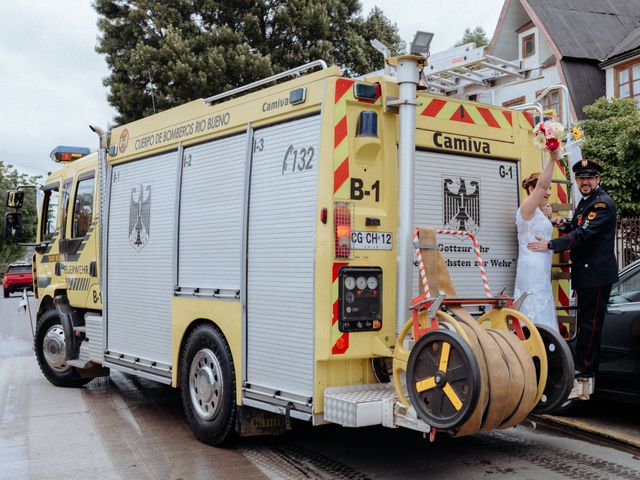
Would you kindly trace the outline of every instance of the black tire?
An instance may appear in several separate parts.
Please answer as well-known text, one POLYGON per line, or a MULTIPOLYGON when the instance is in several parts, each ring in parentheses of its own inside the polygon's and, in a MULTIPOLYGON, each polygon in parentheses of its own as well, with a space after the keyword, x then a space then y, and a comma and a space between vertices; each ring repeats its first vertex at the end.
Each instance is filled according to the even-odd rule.
POLYGON ((91 381, 92 377, 84 378, 81 377, 77 368, 67 365, 64 360, 65 355, 64 348, 64 335, 60 319, 56 310, 50 310, 42 315, 37 325, 35 334, 34 347, 37 360, 41 370, 45 377, 54 385, 61 387, 77 388, 91 381))
POLYGON ((544 343, 548 362, 548 371, 547 380, 542 397, 537 405, 533 408, 533 413, 540 414, 555 413, 568 402, 567 398, 572 389, 574 381, 574 363, 572 355, 567 342, 562 338, 558 332, 544 325, 536 325, 544 343))
POLYGON ((3 294, 4 298, 8 298, 10 295, 10 291, 8 289, 4 289, 3 287, 3 294))
POLYGON ((578 404, 582 400, 574 399, 569 399, 553 410, 552 414, 558 416, 572 416, 576 413, 578 404))
POLYGON ((186 341, 181 354, 180 369, 180 383, 182 400, 187 421, 195 435, 202 442, 216 446, 231 445, 238 437, 236 426, 237 407, 235 402, 236 392, 236 383, 234 366, 229 346, 220 331, 211 325, 200 325, 193 330, 186 341))

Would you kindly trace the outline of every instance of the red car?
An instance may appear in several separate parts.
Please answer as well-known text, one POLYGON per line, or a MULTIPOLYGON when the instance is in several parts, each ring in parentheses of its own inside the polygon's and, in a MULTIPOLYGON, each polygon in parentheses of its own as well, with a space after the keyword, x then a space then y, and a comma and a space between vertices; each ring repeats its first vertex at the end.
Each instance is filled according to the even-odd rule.
POLYGON ((8 298, 11 293, 21 291, 25 288, 33 291, 32 265, 28 263, 11 263, 9 266, 7 271, 2 278, 2 285, 4 298, 8 298))

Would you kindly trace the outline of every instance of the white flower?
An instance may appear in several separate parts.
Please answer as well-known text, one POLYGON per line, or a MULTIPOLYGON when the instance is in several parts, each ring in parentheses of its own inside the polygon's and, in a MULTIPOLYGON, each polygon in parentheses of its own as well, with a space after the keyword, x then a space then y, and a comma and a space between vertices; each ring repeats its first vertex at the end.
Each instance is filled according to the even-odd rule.
POLYGON ((533 140, 534 146, 540 150, 546 150, 546 138, 541 134, 537 135, 535 135, 533 140))
POLYGON ((561 123, 557 122, 552 122, 548 127, 549 129, 555 137, 559 139, 563 137, 564 135, 564 127, 561 123))

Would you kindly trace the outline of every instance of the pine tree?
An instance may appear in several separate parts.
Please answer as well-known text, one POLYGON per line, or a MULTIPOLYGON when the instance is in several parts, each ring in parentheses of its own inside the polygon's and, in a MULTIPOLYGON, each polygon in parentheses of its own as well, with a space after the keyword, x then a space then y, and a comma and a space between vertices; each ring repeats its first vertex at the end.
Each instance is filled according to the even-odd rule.
POLYGON ((482 27, 479 26, 474 29, 468 28, 465 29, 462 39, 455 44, 455 46, 460 46, 469 43, 473 42, 478 47, 488 45, 489 39, 485 31, 482 27))
POLYGON ((376 37, 397 53, 404 49, 395 25, 391 24, 379 9, 375 9, 364 19, 360 14, 359 0, 238 0, 228 1, 206 0, 96 0, 94 4, 99 16, 98 26, 101 33, 96 50, 104 55, 111 74, 103 82, 110 90, 108 100, 119 112, 115 122, 122 124, 197 98, 206 97, 317 59, 343 67, 348 74, 355 75, 382 68, 383 59, 368 43, 376 37))

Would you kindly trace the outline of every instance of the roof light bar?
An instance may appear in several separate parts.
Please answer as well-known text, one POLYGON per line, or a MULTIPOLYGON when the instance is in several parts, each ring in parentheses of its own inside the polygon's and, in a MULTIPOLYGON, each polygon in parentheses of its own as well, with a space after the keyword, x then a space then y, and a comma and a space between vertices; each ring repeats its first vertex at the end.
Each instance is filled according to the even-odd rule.
POLYGON ((91 153, 91 149, 84 147, 62 146, 57 146, 52 150, 50 154, 50 158, 55 162, 64 162, 73 161, 78 159, 91 153))

